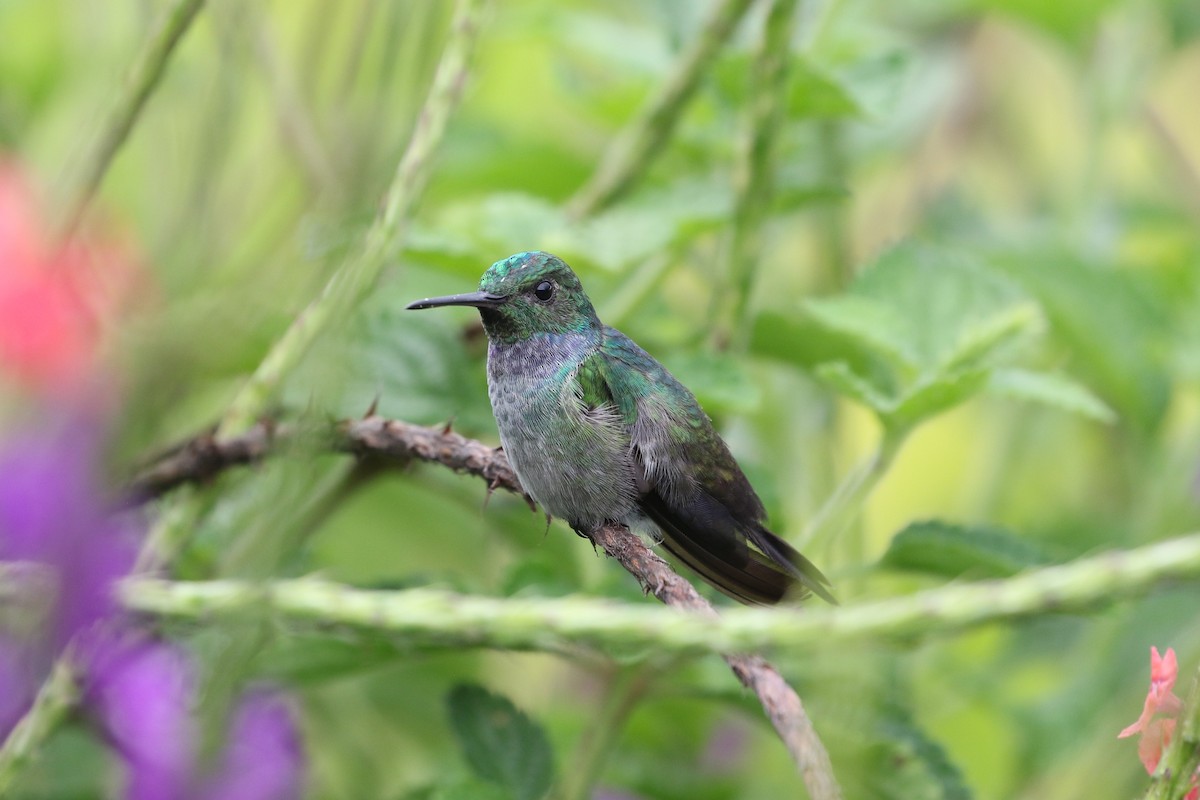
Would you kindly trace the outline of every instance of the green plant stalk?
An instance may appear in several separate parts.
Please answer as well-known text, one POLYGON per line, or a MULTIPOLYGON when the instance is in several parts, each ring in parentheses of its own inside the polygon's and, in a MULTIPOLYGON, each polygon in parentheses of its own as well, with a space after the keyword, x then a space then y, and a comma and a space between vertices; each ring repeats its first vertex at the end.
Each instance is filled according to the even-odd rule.
POLYGON ((159 84, 169 58, 204 4, 204 0, 175 0, 150 35, 132 66, 123 88, 98 129, 99 133, 83 160, 81 174, 73 195, 67 203, 62 234, 65 239, 77 228, 117 152, 127 139, 147 100, 159 84))
POLYGON ((133 572, 148 572, 156 570, 174 561, 183 545, 191 535, 208 506, 193 487, 184 487, 181 493, 169 498, 163 503, 140 548, 133 572))
MULTIPOLYGON (((397 250, 416 200, 428 177, 429 167, 466 81, 469 62, 487 0, 460 0, 452 19, 450 37, 443 52, 428 95, 379 212, 367 234, 363 249, 337 270, 319 297, 297 316, 282 337, 274 343, 258 367, 232 401, 217 429, 218 438, 241 434, 257 420, 281 382, 325 329, 348 314, 376 281, 388 257, 397 250)), ((197 523, 203 511, 194 495, 168 505, 150 531, 138 563, 139 570, 149 569, 171 561, 197 523)))
POLYGON ((756 270, 761 257, 763 232, 769 209, 773 187, 771 172, 776 139, 785 115, 789 53, 798 4, 795 0, 773 0, 769 9, 751 73, 751 85, 746 129, 740 139, 734 169, 735 203, 727 254, 732 286, 732 312, 733 338, 738 349, 744 349, 748 341, 750 328, 749 311, 756 270))
POLYGON ((25 766, 33 759, 41 746, 64 719, 76 703, 78 690, 69 654, 58 659, 50 675, 41 688, 32 707, 9 734, 0 751, 0 796, 9 797, 14 785, 25 766))
POLYGON ((667 253, 661 253, 643 262, 639 269, 631 271, 621 287, 604 305, 601 318, 609 325, 619 328, 626 322, 630 315, 634 313, 651 294, 658 290, 672 261, 667 253))
MULTIPOLYGON (((819 236, 826 269, 826 286, 829 293, 844 292, 853 278, 853 271, 847 227, 847 207, 845 202, 837 201, 817 210, 819 218, 819 236)), ((831 119, 820 121, 818 129, 824 182, 831 186, 844 186, 847 182, 848 167, 844 138, 845 126, 838 120, 831 119)))
POLYGON ((439 590, 367 591, 314 579, 285 580, 262 583, 237 581, 177 582, 143 578, 126 579, 119 594, 128 610, 156 616, 208 620, 265 613, 318 634, 336 628, 397 637, 408 643, 450 647, 481 646, 510 649, 558 650, 573 643, 603 648, 653 648, 655 652, 714 653, 815 648, 846 640, 905 640, 1052 610, 1058 612, 1139 594, 1169 580, 1200 577, 1200 534, 1193 534, 1132 550, 1108 552, 1062 565, 1033 570, 1008 579, 947 586, 910 595, 842 607, 808 606, 801 615, 793 608, 725 608, 719 617, 694 616, 658 606, 625 604, 583 597, 544 599, 465 596, 439 590))
POLYGON ((829 540, 842 533, 855 516, 861 512, 864 503, 886 473, 909 433, 909 429, 885 429, 879 445, 869 458, 848 474, 808 523, 798 538, 797 547, 823 547, 829 540))
POLYGON ((1145 800, 1182 800, 1192 788, 1194 779, 1200 785, 1200 712, 1200 669, 1196 670, 1184 706, 1176 725, 1175 734, 1167 747, 1153 776, 1151 785, 1143 796, 1145 800))
POLYGON ((581 739, 570 770, 565 772, 561 790, 554 795, 558 800, 586 800, 591 797, 596 780, 616 745, 629 717, 650 689, 655 679, 664 670, 660 662, 646 662, 620 671, 610 686, 605 703, 598 717, 581 739))
POLYGON ((695 92, 706 69, 712 65, 714 55, 731 35, 753 0, 718 0, 696 37, 682 52, 666 78, 637 114, 615 138, 602 157, 598 167, 567 204, 567 215, 578 220, 602 210, 628 191, 644 173, 670 137, 681 114, 695 92))
POLYGON ((375 283, 389 257, 396 255, 413 209, 427 181, 431 164, 466 82, 470 60, 487 0, 459 0, 452 18, 449 35, 424 104, 417 117, 413 133, 377 215, 367 233, 363 248, 336 271, 318 298, 302 311, 276 342, 235 397, 218 426, 217 437, 237 435, 251 426, 262 412, 287 374, 295 367, 314 342, 329 326, 344 319, 375 283))
POLYGON ((232 33, 236 26, 245 25, 249 27, 253 52, 269 89, 281 137, 307 175, 312 186, 326 200, 338 200, 342 188, 336 163, 321 137, 318 126, 295 79, 297 75, 285 65, 265 15, 257 3, 230 8, 222 20, 227 31, 232 33))

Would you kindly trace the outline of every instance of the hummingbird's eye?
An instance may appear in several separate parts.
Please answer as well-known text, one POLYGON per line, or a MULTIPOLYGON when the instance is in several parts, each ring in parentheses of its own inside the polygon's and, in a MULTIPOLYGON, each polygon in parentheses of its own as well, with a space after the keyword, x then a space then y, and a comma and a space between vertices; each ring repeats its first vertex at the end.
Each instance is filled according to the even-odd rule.
POLYGON ((553 295, 554 288, 553 284, 547 281, 543 281, 537 285, 534 291, 534 294, 537 299, 544 302, 549 301, 553 295))

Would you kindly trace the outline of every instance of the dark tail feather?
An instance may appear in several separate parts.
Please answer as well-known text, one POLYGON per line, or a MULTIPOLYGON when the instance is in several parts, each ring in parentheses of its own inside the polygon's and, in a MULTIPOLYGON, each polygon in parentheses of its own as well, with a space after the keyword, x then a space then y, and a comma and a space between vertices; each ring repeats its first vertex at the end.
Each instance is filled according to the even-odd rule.
POLYGON ((830 590, 831 583, 812 562, 785 541, 761 525, 757 525, 750 533, 750 541, 775 563, 782 567, 801 584, 804 589, 812 592, 831 604, 837 605, 838 602, 830 590))
POLYGON ((778 603, 799 583, 803 592, 792 594, 802 598, 810 589, 833 603, 832 596, 824 586, 827 581, 815 566, 783 541, 764 529, 754 532, 752 539, 765 553, 758 553, 746 546, 728 512, 714 514, 715 509, 693 509, 696 513, 682 513, 672 508, 654 491, 641 497, 641 509, 662 531, 664 548, 718 590, 744 603, 769 605, 778 603))

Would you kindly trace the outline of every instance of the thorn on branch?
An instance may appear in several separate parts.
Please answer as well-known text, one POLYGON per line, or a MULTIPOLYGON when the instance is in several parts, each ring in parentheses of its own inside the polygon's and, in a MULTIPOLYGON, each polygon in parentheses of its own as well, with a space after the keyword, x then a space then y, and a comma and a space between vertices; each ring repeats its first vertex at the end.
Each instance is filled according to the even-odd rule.
POLYGON ((368 419, 375 416, 377 411, 381 395, 377 392, 374 396, 365 413, 362 418, 364 419, 368 419))

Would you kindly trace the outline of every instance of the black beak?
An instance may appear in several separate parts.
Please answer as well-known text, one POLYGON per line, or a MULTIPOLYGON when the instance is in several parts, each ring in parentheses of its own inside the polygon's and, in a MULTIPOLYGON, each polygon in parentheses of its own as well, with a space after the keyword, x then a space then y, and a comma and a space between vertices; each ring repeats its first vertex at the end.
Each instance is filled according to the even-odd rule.
POLYGON ((406 306, 406 310, 416 310, 446 306, 471 306, 479 308, 496 308, 506 300, 505 296, 492 294, 487 292, 474 292, 440 297, 428 298, 413 302, 406 306))

